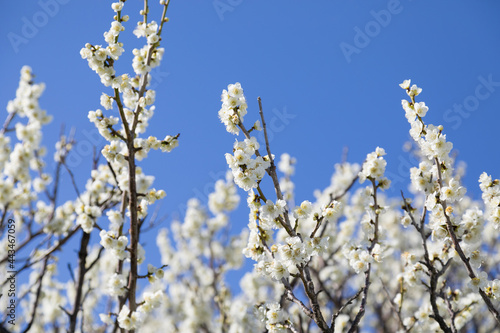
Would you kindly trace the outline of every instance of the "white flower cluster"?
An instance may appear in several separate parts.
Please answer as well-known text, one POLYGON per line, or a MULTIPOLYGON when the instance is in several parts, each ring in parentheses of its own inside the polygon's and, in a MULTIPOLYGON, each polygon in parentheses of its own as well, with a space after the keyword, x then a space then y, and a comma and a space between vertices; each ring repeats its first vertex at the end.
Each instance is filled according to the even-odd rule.
MULTIPOLYGON (((241 84, 237 82, 237 83, 228 85, 228 89, 223 91, 221 96, 222 106, 218 113, 220 118, 221 122, 225 124, 226 129, 229 133, 238 134, 239 130, 238 125, 243 122, 243 118, 247 112, 247 106, 246 101, 241 84)), ((259 122, 259 126, 255 128, 260 128, 260 123, 259 122)))
POLYGON ((61 235, 65 234, 73 225, 76 217, 75 212, 75 208, 73 202, 67 201, 64 205, 60 206, 55 209, 55 213, 51 217, 53 207, 40 200, 36 203, 37 210, 35 214, 35 221, 38 223, 45 223, 43 231, 48 234, 52 234, 61 235))
POLYGON ((261 321, 265 323, 266 330, 270 333, 284 333, 288 332, 289 322, 288 318, 281 308, 280 303, 262 304, 257 310, 257 315, 261 321))
POLYGON ((234 185, 232 174, 230 171, 227 171, 225 181, 221 179, 216 181, 215 186, 215 191, 209 194, 208 199, 208 205, 212 213, 217 214, 221 213, 225 211, 231 211, 235 209, 239 204, 240 198, 234 185))
POLYGON ((274 279, 279 281, 284 277, 288 277, 290 273, 295 275, 298 271, 296 266, 304 264, 309 261, 312 256, 321 254, 328 248, 328 237, 321 238, 317 237, 311 239, 307 238, 303 241, 297 236, 286 238, 285 244, 274 245, 271 249, 275 251, 273 259, 266 257, 267 260, 262 260, 258 262, 255 268, 257 271, 264 275, 268 275, 274 279))
POLYGON ((293 214, 294 218, 299 219, 304 219, 302 220, 308 219, 311 215, 313 208, 311 201, 305 200, 298 206, 293 210, 293 214))
POLYGON ((152 46, 155 45, 158 40, 158 36, 154 33, 148 37, 148 45, 146 45, 140 49, 134 49, 133 52, 134 57, 132 66, 134 70, 137 75, 143 75, 150 72, 152 68, 158 67, 163 57, 164 52, 164 48, 158 48, 152 53, 149 65, 147 63, 148 55, 152 46))
POLYGON ((366 179, 370 179, 378 182, 381 189, 386 189, 390 186, 390 182, 384 175, 387 162, 385 160, 382 156, 386 155, 384 148, 377 147, 375 151, 368 154, 360 172, 359 173, 359 179, 362 184, 366 179))
POLYGON ((500 280, 496 279, 494 280, 489 282, 486 287, 485 290, 485 291, 488 295, 494 299, 500 299, 500 280))
MULTIPOLYGON (((41 158, 46 154, 46 148, 40 145, 42 137, 42 126, 49 123, 52 119, 39 105, 39 99, 46 86, 42 83, 36 85, 33 81, 33 75, 30 67, 24 66, 21 70, 21 75, 15 99, 8 102, 7 109, 11 121, 14 117, 27 118, 26 125, 18 121, 15 125, 15 133, 18 141, 12 150, 10 146, 11 138, 5 135, 5 130, 0 132, 0 165, 2 169, 2 177, 0 177, 0 207, 11 201, 11 208, 21 207, 36 197, 35 192, 41 192, 51 181, 50 177, 44 174, 37 178, 31 179, 30 170, 41 171, 44 165, 41 158), (33 186, 34 191, 30 191, 33 186)), ((4 126, 11 125, 7 122, 4 126)))
MULTIPOLYGON (((147 82, 147 74, 155 67, 159 65, 163 56, 164 48, 158 48, 159 37, 158 33, 159 25, 154 20, 147 24, 139 21, 133 33, 138 37, 147 37, 148 43, 142 48, 133 50, 134 57, 133 66, 136 76, 132 77, 127 74, 115 75, 114 63, 123 52, 122 44, 117 42, 119 33, 125 29, 121 23, 128 20, 128 16, 121 16, 124 2, 112 3, 113 10, 118 13, 109 31, 104 34, 108 46, 105 48, 88 44, 81 51, 82 58, 87 59, 90 67, 99 74, 102 82, 105 86, 111 86, 115 91, 113 97, 103 93, 100 100, 103 107, 107 110, 112 109, 115 101, 130 127, 134 124, 134 147, 136 151, 135 155, 138 160, 143 160, 151 149, 160 149, 164 152, 169 152, 178 145, 178 136, 167 135, 162 141, 152 136, 146 139, 135 137, 137 133, 144 133, 148 125, 149 120, 153 115, 155 109, 153 105, 156 95, 155 90, 146 90, 143 95, 140 95, 141 86, 147 82)), ((104 115, 100 109, 88 113, 89 120, 94 123, 102 136, 111 142, 103 148, 102 153, 109 162, 115 161, 125 165, 125 160, 128 155, 127 145, 123 142, 126 137, 125 125, 121 125, 120 129, 113 127, 119 123, 119 118, 104 115)))
POLYGON ((151 264, 148 264, 148 281, 151 283, 153 283, 159 280, 163 279, 164 275, 164 270, 161 268, 157 268, 151 264))
POLYGON ((267 169, 270 167, 270 163, 267 157, 257 156, 254 160, 253 156, 260 146, 255 137, 242 141, 235 141, 234 147, 233 151, 234 155, 226 153, 225 157, 228 164, 232 171, 235 183, 240 187, 246 191, 256 188, 258 184, 265 174, 267 169))
POLYGON ((139 328, 143 325, 145 320, 152 310, 159 307, 163 301, 164 295, 162 291, 158 291, 154 293, 144 293, 144 303, 138 306, 137 310, 131 313, 130 308, 126 305, 123 306, 120 311, 117 318, 120 328, 127 330, 134 330, 139 328))
POLYGON ((167 134, 167 137, 163 140, 159 140, 153 136, 148 137, 147 139, 137 138, 134 141, 134 148, 138 149, 135 155, 138 161, 140 161, 147 157, 150 150, 152 149, 156 150, 160 148, 162 152, 170 152, 180 144, 176 137, 175 138, 167 134))
POLYGON ((119 33, 125 29, 120 21, 113 22, 109 31, 105 35, 105 41, 109 44, 105 48, 100 45, 92 45, 88 43, 81 49, 80 54, 82 58, 87 60, 89 67, 99 75, 102 84, 108 87, 118 83, 117 80, 114 80, 115 74, 115 70, 111 64, 111 61, 117 61, 124 51, 123 44, 117 42, 119 33))
POLYGON ((277 166, 279 171, 280 171, 286 176, 279 179, 279 184, 284 196, 284 199, 289 202, 293 200, 294 184, 291 180, 291 176, 293 176, 295 169, 296 159, 292 157, 289 154, 285 153, 281 155, 281 156, 277 166))
POLYGON ((500 229, 500 182, 498 179, 492 180, 492 177, 483 172, 479 178, 480 188, 482 192, 482 198, 485 204, 486 208, 486 219, 491 223, 492 223, 495 229, 500 229))
POLYGON ((342 203, 337 201, 333 201, 327 206, 325 208, 322 212, 322 215, 325 221, 333 223, 338 219, 342 212, 342 203))
POLYGON ((410 178, 414 189, 418 192, 428 193, 432 193, 435 189, 435 180, 437 176, 437 167, 428 161, 423 161, 419 163, 419 167, 412 167, 410 170, 410 178))
MULTIPOLYGON (((422 154, 428 159, 420 162, 419 167, 410 170, 413 189, 424 192, 426 196, 425 206, 430 213, 430 225, 433 238, 439 240, 446 240, 449 236, 447 226, 448 218, 461 235, 464 223, 460 224, 460 219, 453 214, 453 208, 450 204, 459 202, 465 197, 466 189, 461 185, 459 173, 453 174, 453 161, 449 155, 453 146, 452 142, 447 142, 442 126, 427 125, 422 121, 428 110, 423 102, 415 102, 415 97, 423 90, 415 85, 410 87, 410 80, 405 80, 400 86, 405 89, 412 101, 402 100, 402 106, 406 113, 406 116, 412 127, 410 134, 417 143, 422 154), (443 204, 448 206, 444 212, 443 204)), ((470 232, 465 239, 476 239, 470 232)), ((408 224, 408 218, 403 218, 403 224, 408 224)), ((482 230, 482 226, 477 225, 478 230, 482 230)))
POLYGON ((343 253, 345 257, 349 262, 350 266, 354 269, 357 274, 365 272, 369 268, 369 264, 373 262, 373 258, 369 251, 353 245, 351 244, 346 244, 343 249, 343 253))
POLYGON ((296 159, 292 157, 289 154, 285 153, 281 155, 280 160, 277 165, 279 170, 287 176, 291 176, 295 173, 295 169, 294 165, 296 164, 296 159))
MULTIPOLYGON (((478 305, 480 298, 476 293, 464 293, 457 289, 446 288, 444 293, 449 303, 448 304, 441 298, 436 299, 436 305, 439 312, 444 314, 451 309, 459 309, 453 319, 455 328, 458 330, 465 328, 466 324, 470 321, 480 308, 478 305)), ((404 318, 402 323, 408 327, 412 327, 412 331, 421 332, 442 332, 438 322, 432 318, 431 314, 433 313, 432 306, 428 300, 424 300, 420 306, 413 310, 412 315, 404 318)), ((397 305, 402 304, 404 297, 402 294, 398 294, 394 300, 397 305)))
POLYGON ((431 160, 437 158, 441 161, 449 165, 449 153, 453 147, 452 143, 446 141, 446 135, 442 133, 443 127, 431 125, 426 126, 422 119, 426 115, 428 108, 424 102, 415 102, 415 97, 421 93, 422 89, 413 84, 410 88, 410 80, 406 80, 399 86, 405 90, 412 101, 402 100, 402 106, 405 111, 407 119, 411 126, 410 134, 412 137, 418 144, 424 154, 431 160))
POLYGON ((122 274, 120 274, 114 273, 109 279, 107 286, 107 291, 109 295, 114 296, 122 296, 126 294, 127 288, 126 290, 127 282, 127 277, 122 274))
POLYGON ((111 251, 114 256, 119 260, 123 260, 129 257, 129 253, 125 250, 128 244, 128 238, 123 235, 119 236, 114 232, 104 230, 100 230, 100 236, 101 240, 100 243, 105 249, 111 251))
MULTIPOLYGON (((40 108, 38 100, 45 89, 45 84, 43 83, 36 84, 33 82, 34 76, 31 67, 27 66, 23 66, 21 70, 21 75, 18 88, 16 91, 16 98, 8 102, 7 106, 7 110, 10 114, 14 113, 22 118, 27 117, 31 126, 37 126, 34 124, 44 125, 50 123, 52 119, 52 116, 47 115, 46 111, 41 109, 40 108)), ((39 141, 31 139, 33 143, 39 141)))
POLYGON ((424 278, 425 274, 424 266, 419 262, 417 260, 417 256, 414 254, 409 252, 405 252, 400 256, 403 260, 404 264, 404 272, 398 275, 398 279, 400 278, 404 279, 404 282, 410 286, 414 286, 420 281, 424 278))
POLYGON ((77 214, 77 218, 76 223, 81 226, 83 231, 87 233, 91 232, 94 226, 96 219, 101 216, 101 209, 96 206, 88 205, 81 203, 75 207, 75 213, 77 214))
POLYGON ((458 180, 452 177, 448 180, 448 185, 442 187, 440 191, 440 200, 443 201, 453 202, 458 201, 462 198, 463 198, 466 192, 466 188, 464 188, 458 180))

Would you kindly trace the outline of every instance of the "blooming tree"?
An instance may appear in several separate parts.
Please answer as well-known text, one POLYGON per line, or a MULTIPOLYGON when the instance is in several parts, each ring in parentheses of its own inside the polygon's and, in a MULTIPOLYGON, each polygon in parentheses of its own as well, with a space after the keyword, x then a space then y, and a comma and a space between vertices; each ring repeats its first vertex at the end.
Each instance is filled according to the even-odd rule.
POLYGON ((84 190, 80 190, 66 160, 76 142, 62 133, 54 154, 55 170, 47 170, 46 149, 42 144, 43 126, 52 120, 38 103, 45 85, 35 82, 31 69, 24 66, 15 99, 7 105, 8 116, 0 132, 0 260, 2 291, 11 288, 16 277, 26 274, 26 282, 17 287, 14 301, 3 292, 0 304, 7 311, 0 318, 7 331, 134 332, 357 332, 361 330, 387 332, 491 332, 500 328, 497 232, 500 226, 500 181, 484 173, 478 178, 483 202, 472 201, 461 181, 464 169, 456 164, 443 127, 424 123, 428 105, 416 100, 423 90, 407 80, 400 84, 410 99, 401 101, 414 143, 412 153, 421 161, 410 170, 411 187, 399 197, 389 197, 384 193, 392 184, 386 175, 385 149, 377 147, 360 163, 337 163, 329 185, 316 192, 314 198, 295 204, 294 158, 283 152, 278 160, 270 147, 262 101, 258 98, 259 112, 249 110, 241 83, 230 84, 222 93, 222 106, 217 115, 229 133, 237 136, 231 151, 224 155, 229 168, 225 178, 218 181, 206 204, 191 198, 185 215, 157 233, 156 241, 162 264, 151 263, 142 245, 141 237, 148 228, 156 228, 154 214, 147 213, 150 206, 165 196, 165 191, 153 188, 154 177, 144 173, 136 162, 146 158, 151 150, 171 151, 178 146, 179 135, 166 135, 162 140, 145 133, 154 113, 155 91, 150 88, 151 70, 160 65, 165 50, 160 46, 170 0, 159 1, 164 10, 158 21, 150 20, 147 0, 133 33, 145 42, 141 49, 133 49, 133 74, 118 73, 114 66, 125 50, 119 39, 130 17, 123 14, 124 0, 111 4, 115 14, 109 31, 104 33, 105 45, 86 44, 80 53, 100 78, 105 90, 99 99, 104 110, 89 111, 88 117, 108 144, 97 154, 84 190), (79 245, 70 281, 58 280, 58 254, 71 243, 79 245), (240 193, 245 193, 249 211, 248 226, 233 234, 229 228, 230 214, 240 203, 240 193), (61 170, 66 169, 74 187, 75 199, 60 202, 61 170), (253 269, 241 274, 239 293, 227 280, 228 271, 242 269, 245 257, 254 262, 253 269), (254 134, 261 130, 266 141, 261 145, 254 134), (248 127, 243 118, 253 117, 255 121, 248 127), (30 252, 26 257, 14 257, 21 251, 30 252), (117 110, 119 118, 112 115, 110 110, 117 110))

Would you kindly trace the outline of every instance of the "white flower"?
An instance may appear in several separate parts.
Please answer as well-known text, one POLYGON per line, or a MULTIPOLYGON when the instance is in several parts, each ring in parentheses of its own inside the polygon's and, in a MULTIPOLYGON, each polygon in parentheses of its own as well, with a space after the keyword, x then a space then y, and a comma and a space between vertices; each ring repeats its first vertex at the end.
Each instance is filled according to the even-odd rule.
POLYGON ((109 110, 113 108, 113 98, 104 93, 102 93, 100 100, 100 104, 107 110, 109 110))
POLYGON ((243 97, 243 90, 240 83, 238 82, 234 83, 236 84, 229 84, 228 87, 228 93, 230 96, 235 98, 238 99, 242 97, 243 97))
POLYGON ((228 85, 228 90, 223 90, 221 97, 221 101, 223 102, 222 107, 219 111, 219 117, 222 123, 226 124, 226 130, 233 134, 238 134, 239 130, 238 126, 240 122, 243 122, 243 118, 247 112, 246 110, 247 108, 246 100, 243 94, 243 90, 240 85, 241 84, 237 83, 228 85))
POLYGON ((485 290, 483 289, 487 286, 488 280, 488 276, 486 272, 485 271, 481 271, 480 273, 476 275, 476 277, 471 279, 468 283, 469 287, 476 291, 480 289, 485 290))
POLYGON ((282 322, 284 319, 283 313, 280 307, 280 303, 273 303, 269 305, 268 304, 266 313, 267 323, 270 324, 274 324, 282 322))
POLYGON ((158 42, 159 40, 159 38, 157 34, 152 34, 147 37, 148 44, 154 44, 158 42))
POLYGON ((266 204, 260 207, 260 216, 263 221, 273 224, 274 227, 277 227, 278 225, 273 223, 276 218, 278 218, 278 216, 284 212, 284 209, 287 203, 283 200, 277 200, 279 201, 275 205, 271 200, 267 200, 266 204))
POLYGON ((387 162, 381 157, 385 155, 385 149, 377 147, 375 151, 367 155, 365 162, 364 161, 362 169, 359 173, 360 181, 362 184, 367 178, 371 178, 375 180, 380 180, 383 176, 385 172, 387 162))
POLYGON ((401 88, 406 90, 409 89, 411 81, 412 80, 408 79, 406 80, 405 80, 400 84, 399 85, 401 88))
POLYGON ((414 104, 414 109, 417 115, 422 118, 423 117, 425 116, 429 108, 426 106, 424 102, 418 102, 414 104))
POLYGON ((260 121, 258 120, 254 123, 253 128, 258 131, 262 131, 262 127, 260 121))
POLYGON ((333 201, 332 203, 323 210, 322 215, 327 222, 334 222, 339 216, 341 212, 342 205, 341 203, 337 201, 333 201))
POLYGON ((111 6, 114 11, 117 12, 121 11, 124 5, 124 2, 120 1, 115 3, 114 4, 113 2, 111 6))
POLYGON ((294 217, 298 219, 307 219, 310 215, 312 212, 312 204, 310 201, 306 200, 302 202, 299 207, 296 207, 293 212, 294 217))
POLYGON ((418 87, 415 84, 411 86, 407 92, 408 95, 411 96, 416 96, 420 94, 422 90, 422 89, 418 87))
POLYGON ((279 261, 275 259, 271 263, 266 269, 270 276, 274 279, 280 281, 284 276, 285 278, 289 276, 289 273, 286 266, 285 266, 279 261))
POLYGON ((127 305, 124 305, 121 310, 117 318, 119 326, 123 329, 128 330, 130 330, 134 328, 134 324, 132 320, 129 316, 130 310, 127 305))
POLYGON ((120 296, 124 295, 127 291, 126 287, 127 281, 126 277, 125 276, 120 274, 115 273, 108 279, 107 290, 108 294, 112 296, 120 296))
POLYGON ((494 298, 495 299, 496 299, 500 298, 500 280, 496 279, 489 283, 489 290, 494 298))
POLYGON ((107 325, 112 325, 115 323, 109 314, 104 314, 100 313, 99 316, 102 322, 107 325))

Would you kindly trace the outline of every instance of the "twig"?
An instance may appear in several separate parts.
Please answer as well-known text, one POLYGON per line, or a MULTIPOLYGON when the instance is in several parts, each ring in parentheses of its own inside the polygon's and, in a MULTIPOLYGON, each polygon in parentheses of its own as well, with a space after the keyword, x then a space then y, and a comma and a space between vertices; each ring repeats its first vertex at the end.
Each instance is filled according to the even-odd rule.
POLYGON ((82 297, 83 285, 85 281, 85 275, 89 269, 86 268, 87 250, 88 245, 90 238, 90 234, 82 231, 82 235, 78 257, 79 257, 79 269, 78 282, 76 286, 76 293, 73 307, 73 311, 69 317, 70 324, 68 331, 70 333, 74 333, 76 328, 78 314, 82 303, 82 297))
POLYGON ((362 293, 364 288, 362 288, 354 295, 347 300, 337 311, 334 315, 332 315, 331 323, 332 333, 334 333, 335 327, 335 321, 336 319, 348 305, 350 305, 354 300, 358 298, 361 293, 362 293))
POLYGON ((38 279, 38 283, 39 283, 36 293, 35 300, 31 316, 31 319, 27 326, 23 332, 24 333, 28 332, 33 324, 37 313, 37 309, 40 298, 43 283, 43 278, 45 275, 49 257, 47 256, 44 261, 44 265, 43 266, 42 271, 38 279))

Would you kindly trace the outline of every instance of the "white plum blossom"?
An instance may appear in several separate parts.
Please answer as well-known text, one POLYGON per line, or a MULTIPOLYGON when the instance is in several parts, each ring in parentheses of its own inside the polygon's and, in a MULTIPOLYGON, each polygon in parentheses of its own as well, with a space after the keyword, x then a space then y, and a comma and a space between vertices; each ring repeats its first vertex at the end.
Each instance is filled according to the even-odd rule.
POLYGON ((247 112, 247 107, 246 100, 241 85, 238 81, 237 83, 228 85, 227 90, 223 90, 221 98, 222 106, 219 112, 219 117, 221 121, 226 127, 227 131, 234 134, 238 134, 239 130, 238 126, 240 122, 243 122, 243 119, 247 112))
POLYGON ((269 161, 261 156, 256 156, 254 160, 253 156, 259 147, 258 143, 254 137, 250 139, 246 139, 243 141, 235 141, 234 146, 234 155, 227 153, 225 156, 228 164, 232 171, 235 183, 240 187, 246 191, 256 188, 270 165, 269 161))
POLYGON ((380 182, 390 183, 387 179, 383 177, 387 163, 383 157, 386 154, 384 148, 377 147, 375 151, 367 155, 366 159, 360 172, 359 173, 360 182, 363 183, 367 179, 376 180, 380 182))

